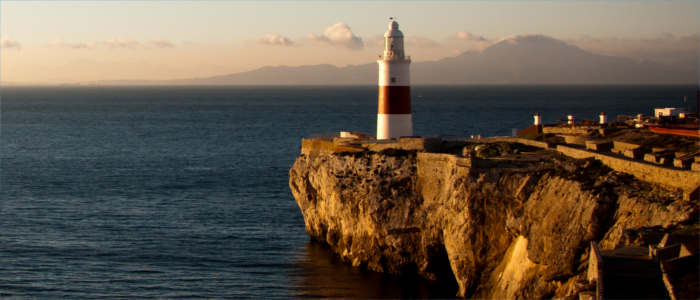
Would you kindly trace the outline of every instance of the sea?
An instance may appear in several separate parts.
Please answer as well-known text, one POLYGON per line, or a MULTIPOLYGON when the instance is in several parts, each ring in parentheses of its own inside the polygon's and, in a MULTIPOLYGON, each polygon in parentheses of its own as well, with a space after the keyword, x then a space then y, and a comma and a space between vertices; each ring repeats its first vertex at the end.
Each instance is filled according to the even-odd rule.
MULTIPOLYGON (((335 87, 1 87, 0 98, 0 299, 49 298, 87 299, 102 298, 233 299, 326 298, 450 298, 456 294, 456 286, 435 283, 411 275, 395 276, 354 268, 342 262, 325 246, 311 241, 305 232, 303 218, 288 186, 288 171, 299 154, 301 138, 333 135, 342 130, 375 133, 377 86, 335 87)), ((414 86, 411 91, 415 135, 451 138, 473 136, 506 136, 531 124, 537 111, 545 123, 555 123, 572 113, 576 119, 596 119, 603 110, 611 119, 618 115, 652 114, 654 107, 689 107, 694 111, 697 86, 414 86)))

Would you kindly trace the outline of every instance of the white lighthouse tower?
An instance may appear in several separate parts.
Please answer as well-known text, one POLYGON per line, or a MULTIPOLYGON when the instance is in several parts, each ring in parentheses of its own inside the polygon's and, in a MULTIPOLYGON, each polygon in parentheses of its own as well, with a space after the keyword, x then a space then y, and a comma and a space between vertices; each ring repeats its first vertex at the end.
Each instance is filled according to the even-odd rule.
POLYGON ((377 132, 376 136, 378 140, 395 138, 403 136, 413 136, 410 91, 410 74, 409 70, 410 62, 410 57, 405 57, 404 48, 403 35, 396 21, 390 18, 389 28, 384 35, 385 39, 385 46, 383 54, 378 60, 378 80, 379 92, 378 101, 377 132))

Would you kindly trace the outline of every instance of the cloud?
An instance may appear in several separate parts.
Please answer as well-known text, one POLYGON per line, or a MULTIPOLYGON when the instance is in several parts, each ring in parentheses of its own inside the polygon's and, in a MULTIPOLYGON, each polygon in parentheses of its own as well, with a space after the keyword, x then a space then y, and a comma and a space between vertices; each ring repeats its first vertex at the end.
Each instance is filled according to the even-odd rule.
POLYGON ((257 39, 257 43, 265 45, 282 46, 291 46, 295 43, 292 40, 284 36, 276 34, 265 34, 257 39))
POLYGON ((491 44, 498 44, 504 42, 511 44, 544 44, 542 43, 551 44, 566 44, 564 41, 553 38, 552 37, 540 34, 517 34, 515 35, 508 36, 491 41, 491 44))
POLYGON ((469 42, 470 47, 471 48, 465 51, 481 51, 495 43, 484 37, 483 36, 464 31, 460 31, 451 36, 450 39, 454 40, 463 41, 469 42))
POLYGON ((159 48, 172 48, 176 46, 171 42, 167 40, 153 40, 148 42, 148 45, 152 47, 159 48))
POLYGON ((90 49, 95 47, 97 45, 94 43, 81 42, 75 43, 67 42, 59 40, 57 40, 49 42, 49 46, 54 47, 62 48, 81 49, 90 49))
POLYGON ((2 40, 0 43, 0 48, 5 49, 19 49, 21 48, 21 44, 17 41, 16 40, 2 39, 2 40))
POLYGON ((322 35, 313 34, 309 34, 308 38, 313 41, 325 43, 335 46, 343 47, 354 50, 362 49, 364 46, 362 39, 354 34, 349 26, 342 22, 338 22, 325 29, 322 35))
POLYGON ((121 49, 138 49, 161 48, 171 48, 175 47, 175 44, 167 40, 151 40, 146 42, 142 42, 133 40, 115 39, 109 39, 111 40, 83 42, 69 42, 61 40, 55 40, 48 43, 49 46, 53 47, 75 49, 93 49, 98 48, 121 49))
POLYGON ((487 42, 490 41, 482 36, 473 34, 469 32, 460 31, 455 34, 452 38, 459 40, 468 41, 483 42, 487 42))
POLYGON ((136 48, 141 46, 141 43, 137 41, 132 40, 112 39, 110 40, 100 42, 101 45, 111 48, 124 48, 131 49, 136 48))

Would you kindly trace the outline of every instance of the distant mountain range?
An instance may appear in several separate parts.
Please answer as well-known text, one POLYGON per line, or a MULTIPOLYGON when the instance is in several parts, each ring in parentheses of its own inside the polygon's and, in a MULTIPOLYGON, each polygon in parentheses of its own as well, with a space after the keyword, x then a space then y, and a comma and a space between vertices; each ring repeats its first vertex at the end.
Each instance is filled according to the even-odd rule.
MULTIPOLYGON (((685 63, 667 64, 651 61, 641 61, 628 58, 595 54, 553 38, 541 35, 521 35, 502 39, 493 43, 482 51, 467 52, 457 56, 434 61, 414 62, 411 67, 411 80, 413 84, 693 84, 698 82, 698 63, 690 64, 685 63)), ((250 71, 211 77, 156 81, 97 81, 82 84, 113 85, 372 85, 377 83, 377 65, 373 62, 368 64, 339 67, 326 64, 291 67, 287 66, 269 66, 250 71)))

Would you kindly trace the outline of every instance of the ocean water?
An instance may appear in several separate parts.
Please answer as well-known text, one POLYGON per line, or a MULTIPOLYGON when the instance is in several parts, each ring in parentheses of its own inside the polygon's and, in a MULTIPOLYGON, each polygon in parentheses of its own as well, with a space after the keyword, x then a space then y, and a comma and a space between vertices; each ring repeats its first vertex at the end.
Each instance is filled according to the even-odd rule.
MULTIPOLYGON (((305 232, 303 220, 289 190, 287 172, 299 152, 300 138, 346 130, 375 131, 377 87, 364 87, 70 87, 54 88, 10 87, 0 89, 0 298, 262 298, 319 297, 371 298, 448 297, 455 295, 454 286, 439 285, 410 276, 396 277, 353 268, 340 262, 327 248, 311 242, 305 232)), ((579 119, 595 119, 602 110, 609 115, 650 113, 654 107, 685 106, 682 96, 687 95, 694 111, 696 86, 489 86, 455 87, 417 86, 412 89, 415 134, 427 136, 510 135, 513 129, 531 125, 533 112, 540 112, 546 124, 573 114, 579 119)))

